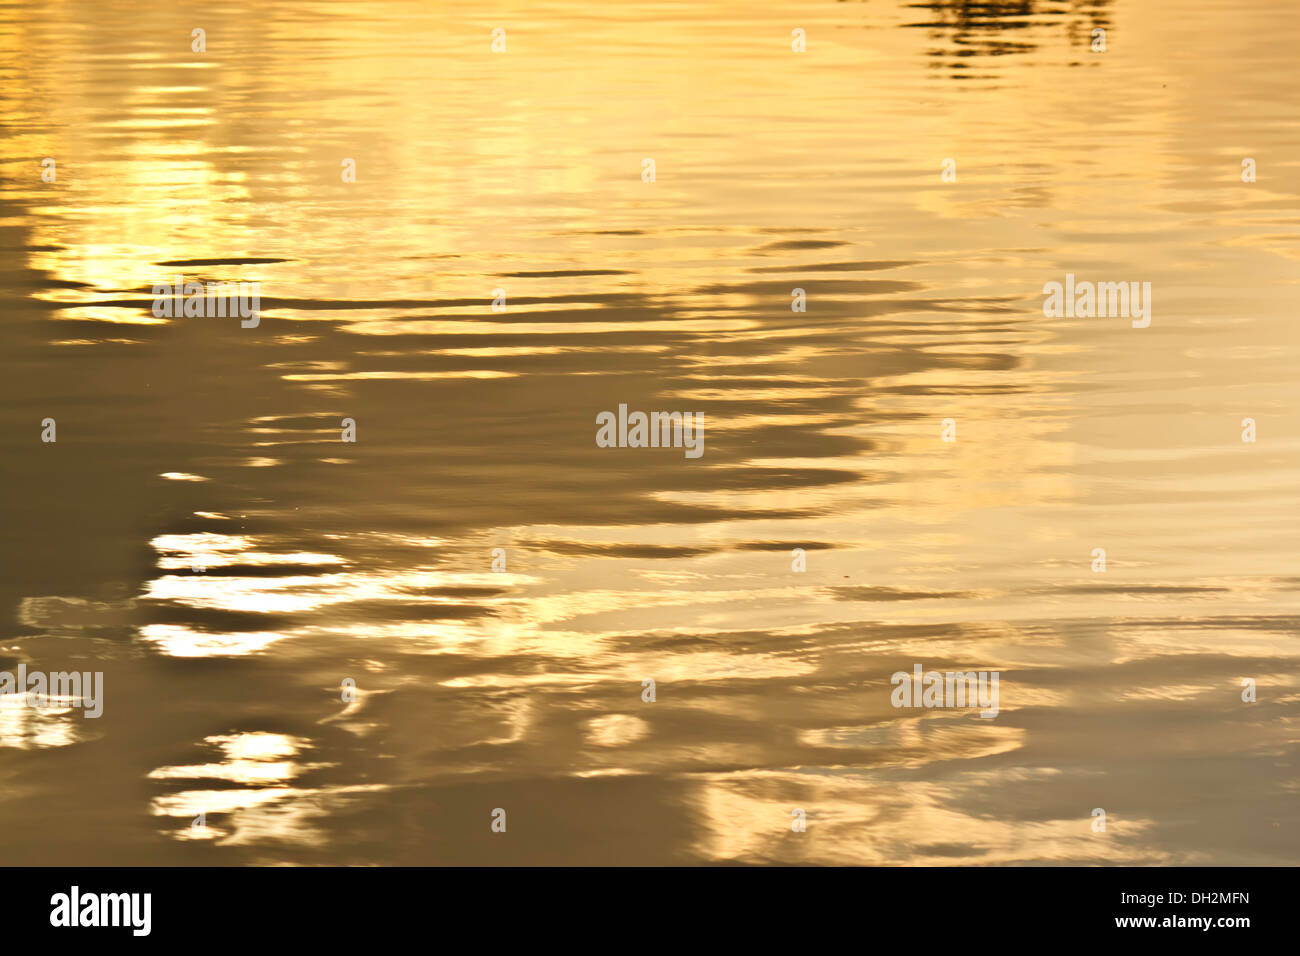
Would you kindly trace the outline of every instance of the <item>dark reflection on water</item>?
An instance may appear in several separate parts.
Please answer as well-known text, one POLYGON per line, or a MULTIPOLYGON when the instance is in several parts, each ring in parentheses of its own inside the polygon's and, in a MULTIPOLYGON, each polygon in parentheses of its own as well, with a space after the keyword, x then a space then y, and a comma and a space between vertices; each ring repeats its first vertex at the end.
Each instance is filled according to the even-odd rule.
POLYGON ((1287 132, 1295 91, 1255 97, 1260 79, 1288 64, 1297 29, 1282 11, 1239 20, 1226 5, 1188 4, 1189 24, 1231 20, 1250 48, 1166 33, 1160 13, 1103 5, 957 4, 823 7, 757 12, 725 4, 651 30, 636 18, 560 3, 510 29, 509 55, 491 55, 482 26, 410 4, 276 5, 202 11, 211 51, 200 60, 183 43, 199 13, 183 4, 146 22, 86 5, 84 37, 47 10, 0 13, 0 61, 23 93, 5 104, 0 191, 0 345, 5 355, 1 668, 103 669, 107 699, 102 719, 0 706, 1 845, 12 863, 660 863, 701 861, 1279 863, 1294 859, 1296 679, 1295 349, 1289 296, 1296 197, 1287 132), (1041 286, 1066 272, 1152 280, 1159 290, 1152 329, 1043 318, 1041 286), (1000 716, 890 707, 890 674, 925 668, 1002 671, 1000 716), (595 415, 618 408, 703 412, 705 452, 597 448, 595 415), (259 281, 263 319, 153 319, 151 287, 181 271, 194 281, 259 281), (1080 74, 1093 24, 1130 38, 1080 74), (952 84, 926 66, 969 61, 998 84, 952 84), (1177 83, 1141 85, 1153 56, 1177 83), (808 29, 809 53, 789 53, 791 24, 808 29), (1239 441, 1242 416, 1260 420, 1260 444, 1239 441), (60 157, 57 185, 39 181, 45 155, 60 157), (1242 155, 1271 174, 1242 185, 1242 155), (358 182, 339 181, 340 158, 358 158, 358 182), (58 443, 39 442, 44 417, 57 419, 58 443), (658 158, 656 183, 639 180, 644 156, 658 158), (807 809, 808 833, 790 831, 793 807, 807 809), (495 807, 510 815, 506 836, 488 827, 495 807), (943 158, 957 158, 957 183, 939 180, 943 158), (1089 570, 1096 547, 1111 560, 1104 577, 1089 570), (1090 830, 1096 806, 1108 811, 1107 835, 1090 830))
MULTIPOLYGON (((1094 29, 1108 30, 1113 24, 1110 14, 1110 0, 1076 0, 1068 3, 1025 0, 935 0, 933 2, 908 4, 909 10, 924 11, 926 18, 903 26, 924 30, 936 47, 928 51, 936 66, 950 71, 953 79, 970 79, 970 71, 988 69, 982 58, 1024 54, 1045 49, 1067 50, 1073 65, 1081 65, 1091 53, 1103 52, 1100 46, 1094 51, 1094 29)), ((988 75, 998 75, 993 69, 988 75)))

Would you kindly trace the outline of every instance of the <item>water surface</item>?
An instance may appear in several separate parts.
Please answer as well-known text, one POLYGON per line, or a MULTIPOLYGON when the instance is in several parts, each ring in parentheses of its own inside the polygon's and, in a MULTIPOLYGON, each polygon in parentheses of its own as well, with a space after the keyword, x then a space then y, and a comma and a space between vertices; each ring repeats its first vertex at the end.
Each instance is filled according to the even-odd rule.
POLYGON ((1299 437, 1295 316, 1300 183, 1299 23, 1291 3, 1159 2, 486 4, 473 9, 414 2, 77 3, 0 7, 0 350, 4 351, 0 670, 102 670, 107 694, 101 719, 0 700, 0 857, 13 864, 983 863, 1278 864, 1297 859, 1299 437), (1000 714, 891 707, 891 673, 928 669, 1000 671, 1000 714), (1153 321, 1043 317, 1043 284, 1066 276, 1153 283, 1153 321), (706 450, 596 448, 595 415, 618 408, 703 412, 706 450), (151 288, 175 276, 260 283, 262 320, 154 317, 151 288))

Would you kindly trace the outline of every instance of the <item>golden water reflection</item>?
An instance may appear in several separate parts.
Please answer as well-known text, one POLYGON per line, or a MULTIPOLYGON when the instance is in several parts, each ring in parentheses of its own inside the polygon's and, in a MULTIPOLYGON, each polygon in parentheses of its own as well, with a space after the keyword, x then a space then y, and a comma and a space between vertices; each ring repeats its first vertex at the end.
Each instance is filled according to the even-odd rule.
POLYGON ((0 9, 0 64, 14 93, 0 104, 0 334, 12 364, 3 411, 7 631, 0 661, 104 669, 108 703, 98 722, 0 697, 0 825, 15 863, 1288 863, 1296 856, 1297 593, 1296 207, 1294 51, 1300 27, 1288 3, 1158 2, 923 4, 512 5, 472 14, 414 2, 105 6, 78 2, 0 9), (1043 317, 1042 284, 1071 273, 1154 283, 1153 325, 1043 317), (891 708, 889 675, 913 667, 1001 671, 1000 715, 891 708), (618 406, 703 412, 706 455, 595 447, 595 414, 618 406), (259 282, 262 323, 154 317, 151 287, 179 274, 198 282, 259 282), (509 810, 509 840, 491 839, 492 808, 509 810), (96 805, 77 803, 67 784, 92 780, 96 805), (44 416, 58 419, 58 443, 35 443, 44 416), (209 51, 190 53, 190 29, 203 24, 209 51), (508 53, 491 53, 489 29, 501 22, 508 53), (1243 157, 1259 161, 1257 182, 1240 181, 1243 157), (41 158, 57 159, 57 181, 41 181, 41 158))

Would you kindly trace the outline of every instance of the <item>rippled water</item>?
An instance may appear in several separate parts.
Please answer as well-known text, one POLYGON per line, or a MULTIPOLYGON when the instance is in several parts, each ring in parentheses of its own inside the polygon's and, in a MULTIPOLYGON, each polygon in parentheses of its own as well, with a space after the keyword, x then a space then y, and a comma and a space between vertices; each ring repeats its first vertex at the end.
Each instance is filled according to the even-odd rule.
POLYGON ((0 7, 0 344, 4 357, 0 669, 103 671, 103 717, 0 697, 0 852, 8 863, 1290 863, 1297 857, 1299 435, 1295 314, 1300 203, 1300 23, 1290 2, 596 4, 234 3, 24 3, 0 7), (928 669, 1000 671, 1000 713, 892 707, 890 675, 928 669), (596 414, 618 408, 703 412, 705 453, 595 446, 596 414), (1152 320, 1044 317, 1043 285, 1065 277, 1153 283, 1152 320), (260 283, 262 320, 154 317, 152 286, 175 276, 260 283))

